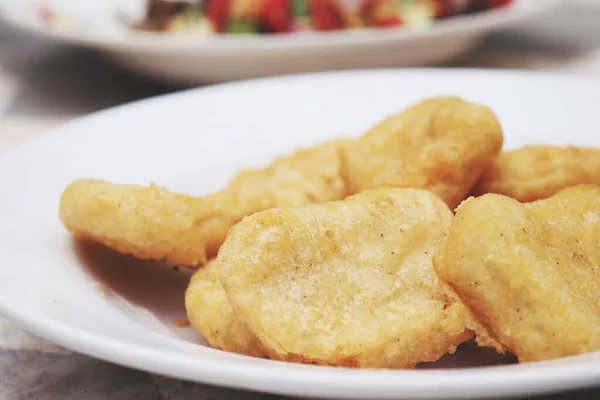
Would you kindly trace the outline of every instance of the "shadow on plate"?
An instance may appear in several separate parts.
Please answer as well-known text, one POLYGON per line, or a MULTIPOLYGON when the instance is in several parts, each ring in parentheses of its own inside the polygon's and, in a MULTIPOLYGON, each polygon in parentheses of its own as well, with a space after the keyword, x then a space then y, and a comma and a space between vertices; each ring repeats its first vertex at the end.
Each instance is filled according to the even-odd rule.
MULTIPOLYGON (((151 313, 174 333, 179 339, 200 343, 205 342, 196 334, 190 334, 191 329, 178 328, 174 322, 185 317, 184 295, 192 270, 173 267, 163 262, 143 261, 130 256, 120 254, 97 244, 85 242, 73 242, 81 265, 85 267, 92 277, 104 286, 111 295, 120 297, 125 302, 144 309, 151 313)), ((460 368, 502 365, 516 363, 515 357, 510 354, 498 354, 493 349, 479 348, 473 340, 459 346, 455 354, 445 356, 437 362, 419 364, 418 369, 460 368)), ((110 302, 118 307, 124 302, 110 302)))
POLYGON ((139 260, 131 256, 120 254, 95 243, 74 241, 73 245, 80 264, 85 268, 92 278, 104 287, 103 293, 110 301, 111 306, 116 307, 124 314, 134 318, 136 314, 131 312, 132 309, 145 309, 153 315, 178 338, 198 342, 187 333, 183 322, 187 321, 184 302, 185 290, 192 274, 191 270, 171 266, 163 262, 139 260))

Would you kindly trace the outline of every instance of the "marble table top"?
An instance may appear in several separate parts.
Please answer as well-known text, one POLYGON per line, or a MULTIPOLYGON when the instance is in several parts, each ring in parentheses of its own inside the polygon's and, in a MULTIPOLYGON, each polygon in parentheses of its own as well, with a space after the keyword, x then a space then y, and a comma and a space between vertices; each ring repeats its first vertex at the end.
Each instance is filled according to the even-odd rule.
MULTIPOLYGON (((96 54, 85 50, 63 47, 23 33, 0 23, 0 152, 80 115, 138 99, 174 91, 179 88, 143 79, 109 64, 96 54)), ((276 397, 211 387, 174 380, 124 368, 73 353, 30 335, 8 322, 0 319, 0 398, 7 400, 67 400, 72 399, 113 400, 238 399, 250 400, 276 397)), ((532 25, 522 26, 493 34, 477 52, 455 63, 449 67, 507 68, 564 71, 583 74, 600 75, 600 7, 579 5, 543 18, 532 25)), ((546 400, 573 399, 600 399, 599 389, 539 397, 546 400)))

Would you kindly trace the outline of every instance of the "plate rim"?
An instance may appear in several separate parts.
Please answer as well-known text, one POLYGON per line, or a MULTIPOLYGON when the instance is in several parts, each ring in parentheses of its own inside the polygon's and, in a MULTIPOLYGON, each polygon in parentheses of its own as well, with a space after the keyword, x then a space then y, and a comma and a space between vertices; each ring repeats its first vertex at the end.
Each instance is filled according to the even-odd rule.
MULTIPOLYGON (((279 381, 277 390, 268 390, 273 393, 316 397, 323 396, 323 386, 334 392, 327 397, 364 398, 364 394, 347 391, 340 395, 340 389, 348 380, 369 381, 363 386, 378 398, 399 398, 388 393, 391 388, 398 389, 397 384, 390 384, 390 376, 405 376, 402 387, 406 391, 417 390, 429 382, 434 380, 444 398, 465 398, 482 397, 481 390, 497 397, 502 396, 550 393, 559 390, 590 387, 600 384, 600 367, 600 360, 585 360, 577 364, 562 365, 551 363, 535 371, 538 376, 534 377, 526 373, 527 368, 509 367, 483 367, 453 370, 399 371, 358 370, 317 366, 301 366, 271 360, 249 369, 246 364, 230 362, 223 360, 215 363, 211 360, 178 356, 174 358, 170 352, 158 349, 150 352, 147 347, 122 342, 47 318, 40 322, 0 302, 0 315, 22 326, 31 332, 73 350, 107 361, 171 377, 247 390, 258 391, 265 382, 279 381), (459 375, 471 375, 472 381, 467 393, 455 380, 459 375), (180 364, 178 369, 173 369, 171 373, 156 367, 157 361, 172 365, 180 364), (507 368, 500 377, 491 372, 499 368, 507 368), (307 392, 300 393, 291 387, 303 386, 307 392), (271 363, 280 363, 282 369, 271 369, 271 363), (229 379, 236 374, 241 378, 233 382, 229 379), (134 354, 133 358, 126 360, 122 356, 134 354), (293 375, 285 371, 290 368, 294 370, 293 375), (517 381, 518 390, 511 389, 517 381), (287 389, 282 383, 289 383, 287 389), (284 371, 278 375, 275 371, 284 371), (541 381, 545 385, 541 390, 541 381)), ((150 102, 164 102, 173 97, 246 85, 260 85, 267 82, 275 83, 292 79, 309 79, 322 76, 341 75, 348 77, 386 73, 391 73, 408 76, 415 74, 476 75, 489 77, 500 76, 525 76, 529 79, 548 79, 575 82, 591 82, 597 87, 600 83, 597 78, 567 73, 508 70, 421 68, 407 69, 385 69, 301 74, 282 77, 273 77, 226 83, 200 88, 195 88, 120 105, 81 117, 51 130, 47 133, 0 154, 0 162, 41 142, 72 134, 70 127, 93 123, 93 119, 116 112, 124 112, 133 107, 143 107, 150 102)), ((411 394, 411 398, 433 398, 425 395, 411 394)))
MULTIPOLYGON (((492 372, 506 366, 494 366, 478 368, 415 370, 363 370, 313 365, 301 365, 296 369, 293 363, 263 359, 261 363, 276 363, 295 370, 272 369, 269 365, 253 365, 251 369, 245 364, 221 360, 214 364, 208 359, 200 369, 196 358, 192 363, 190 357, 178 357, 174 360, 170 352, 155 348, 151 353, 143 346, 119 341, 59 323, 49 319, 45 330, 41 330, 30 318, 15 314, 0 304, 0 316, 27 329, 31 333, 48 340, 67 349, 111 363, 176 379, 224 387, 232 389, 311 398, 352 399, 407 399, 390 393, 392 389, 410 392, 410 399, 460 399, 505 398, 517 395, 540 395, 569 390, 596 387, 600 381, 600 369, 592 366, 600 366, 600 361, 590 361, 566 366, 554 365, 546 367, 545 376, 537 379, 515 367, 497 377, 492 372), (434 380, 442 397, 416 392, 434 380), (365 382, 360 393, 355 389, 339 390, 349 380, 365 382), (472 380, 467 390, 455 381, 458 376, 470 373, 472 380), (401 386, 390 382, 393 375, 405 377, 401 386), (263 390, 263 384, 277 382, 276 389, 263 390), (162 363, 172 366, 171 370, 154 367, 162 363), (292 387, 302 386, 305 390, 300 392, 292 387), (134 355, 127 360, 123 359, 123 354, 134 355), (374 394, 366 398, 361 391, 374 394), (519 386, 519 391, 512 390, 510 386, 519 386), (238 378, 234 381, 230 380, 232 375, 238 378), (540 382, 546 385, 540 389, 540 382), (328 371, 326 375, 318 372, 328 371)), ((245 356, 231 354, 236 358, 245 356)))

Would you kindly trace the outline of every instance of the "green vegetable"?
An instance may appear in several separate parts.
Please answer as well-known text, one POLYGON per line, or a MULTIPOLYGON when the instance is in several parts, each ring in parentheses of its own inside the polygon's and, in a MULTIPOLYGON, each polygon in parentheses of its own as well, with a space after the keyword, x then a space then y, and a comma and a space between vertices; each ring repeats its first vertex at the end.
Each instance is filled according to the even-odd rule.
POLYGON ((307 5, 307 1, 305 0, 291 0, 292 4, 292 7, 293 15, 297 17, 304 16, 308 16, 309 12, 307 5))
POLYGON ((258 28, 256 23, 252 21, 242 20, 236 21, 229 21, 227 27, 226 32, 231 33, 243 34, 254 33, 258 32, 258 28))

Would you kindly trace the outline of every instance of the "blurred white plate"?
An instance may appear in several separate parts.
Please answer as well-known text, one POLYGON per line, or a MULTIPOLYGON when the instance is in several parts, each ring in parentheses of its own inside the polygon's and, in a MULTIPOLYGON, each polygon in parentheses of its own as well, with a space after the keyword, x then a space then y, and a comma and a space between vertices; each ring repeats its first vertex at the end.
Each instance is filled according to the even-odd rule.
POLYGON ((467 16, 456 17, 437 22, 430 27, 384 30, 369 30, 278 36, 228 36, 174 35, 132 31, 124 26, 119 16, 125 15, 138 20, 144 11, 144 0, 106 0, 98 1, 66 0, 0 0, 2 16, 13 24, 56 40, 98 49, 121 64, 151 76, 191 84, 322 70, 411 66, 436 64, 453 59, 473 49, 489 31, 536 15, 555 7, 562 0, 518 0, 510 7, 467 16), (42 4, 60 8, 74 17, 61 28, 52 28, 42 22, 31 3, 42 4))
POLYGON ((600 6, 600 0, 571 0, 571 3, 577 5, 586 6, 590 6, 595 7, 600 6))
POLYGON ((295 76, 221 85, 148 100, 91 115, 0 156, 0 221, 0 314, 43 337, 71 349, 112 362, 168 376, 205 383, 288 395, 352 399, 451 399, 493 398, 554 392, 600 384, 600 353, 535 363, 489 366, 499 361, 493 356, 462 346, 455 355, 433 365, 439 369, 421 369, 408 371, 362 370, 296 364, 245 357, 211 349, 188 328, 174 328, 171 321, 186 314, 182 303, 187 274, 92 248, 75 246, 58 218, 59 195, 72 179, 88 177, 143 184, 152 181, 172 189, 194 194, 206 193, 223 185, 235 170, 266 163, 277 155, 337 137, 346 132, 362 132, 377 121, 427 96, 456 95, 491 106, 503 124, 508 148, 530 143, 600 145, 597 126, 597 106, 600 102, 600 81, 596 79, 527 73, 466 70, 381 70, 295 76), (443 368, 451 363, 468 368, 443 368))

